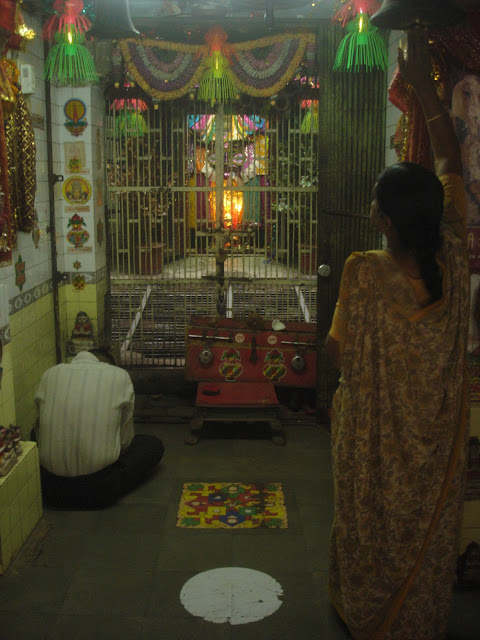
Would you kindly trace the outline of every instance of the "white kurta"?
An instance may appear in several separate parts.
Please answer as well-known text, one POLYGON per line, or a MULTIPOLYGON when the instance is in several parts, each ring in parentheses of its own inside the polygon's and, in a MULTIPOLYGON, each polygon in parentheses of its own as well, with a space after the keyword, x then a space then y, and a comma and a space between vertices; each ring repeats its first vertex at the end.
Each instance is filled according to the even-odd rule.
POLYGON ((133 421, 134 391, 129 374, 121 368, 101 362, 91 353, 81 352, 68 364, 59 364, 47 370, 43 375, 35 397, 39 413, 39 426, 37 433, 40 461, 41 465, 53 474, 69 477, 94 473, 116 461, 122 449, 128 447, 134 435, 133 421))

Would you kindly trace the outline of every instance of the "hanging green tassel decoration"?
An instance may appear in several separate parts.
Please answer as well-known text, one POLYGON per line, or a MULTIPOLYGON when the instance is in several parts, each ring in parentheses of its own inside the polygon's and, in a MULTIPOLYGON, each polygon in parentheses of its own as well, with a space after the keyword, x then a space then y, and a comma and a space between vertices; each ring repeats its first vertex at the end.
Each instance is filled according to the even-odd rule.
POLYGON ((148 131, 148 126, 144 118, 138 110, 124 110, 115 118, 115 127, 117 134, 128 136, 144 136, 148 131))
POLYGON ((50 50, 45 63, 44 72, 44 79, 60 85, 79 86, 98 83, 99 79, 95 67, 94 61, 89 51, 84 45, 85 39, 84 35, 71 30, 66 33, 57 33, 55 36, 55 45, 50 50))
POLYGON ((318 101, 309 100, 305 100, 300 104, 305 110, 305 114, 302 120, 301 127, 301 132, 305 134, 318 133, 319 129, 319 105, 318 101))
POLYGON ((333 67, 333 71, 350 71, 357 72, 363 69, 367 71, 371 71, 375 68, 383 70, 387 67, 388 61, 388 55, 386 42, 378 32, 377 28, 370 23, 370 19, 366 14, 360 13, 355 19, 348 23, 346 29, 348 33, 342 40, 339 47, 333 67))
POLYGON ((235 90, 232 72, 230 71, 228 59, 218 51, 214 51, 211 56, 207 58, 205 63, 207 68, 200 81, 198 92, 198 99, 208 102, 213 106, 217 102, 224 104, 228 101, 235 99, 235 90))

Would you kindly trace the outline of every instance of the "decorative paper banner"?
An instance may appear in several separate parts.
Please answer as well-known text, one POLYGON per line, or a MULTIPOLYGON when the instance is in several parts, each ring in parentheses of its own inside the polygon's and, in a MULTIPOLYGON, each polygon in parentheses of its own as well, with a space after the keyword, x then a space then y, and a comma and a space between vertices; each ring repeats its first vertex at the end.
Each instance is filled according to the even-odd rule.
POLYGON ((386 43, 384 39, 378 32, 377 28, 371 24, 367 15, 360 13, 352 21, 347 24, 346 29, 347 33, 340 43, 334 64, 333 70, 353 71, 357 72, 364 69, 368 71, 375 69, 383 70, 387 67, 388 61, 388 52, 386 43))
POLYGON ((381 8, 381 3, 377 0, 342 0, 341 4, 334 14, 332 21, 336 22, 337 21, 341 23, 342 27, 345 27, 348 22, 356 17, 360 12, 370 16, 377 12, 381 8))
POLYGON ((91 28, 92 24, 86 15, 84 15, 84 4, 82 0, 65 0, 62 4, 62 0, 56 0, 53 4, 54 14, 48 19, 43 28, 42 33, 43 39, 49 42, 53 42, 57 33, 67 34, 83 34, 91 28))
MULTIPOLYGON (((232 52, 230 68, 236 90, 258 97, 268 97, 277 93, 287 84, 303 61, 313 69, 315 54, 315 33, 300 33, 269 36, 257 40, 229 45, 232 52)), ((156 99, 163 100, 176 99, 194 90, 206 68, 208 50, 206 46, 184 44, 151 40, 125 39, 118 43, 128 71, 146 93, 156 99)), ((114 54, 114 65, 116 72, 120 72, 121 67, 118 55, 114 54)))

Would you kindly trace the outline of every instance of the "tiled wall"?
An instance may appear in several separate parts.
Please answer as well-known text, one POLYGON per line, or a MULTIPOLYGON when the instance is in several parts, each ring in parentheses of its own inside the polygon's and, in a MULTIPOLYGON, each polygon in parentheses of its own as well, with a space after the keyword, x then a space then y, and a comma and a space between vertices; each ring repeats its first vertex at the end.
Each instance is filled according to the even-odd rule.
POLYGON ((7 426, 11 424, 16 424, 15 401, 13 379, 11 345, 5 341, 3 349, 3 355, 1 365, 3 371, 0 392, 0 425, 7 426))
MULTIPOLYGON (((27 51, 13 54, 18 66, 28 64, 33 66, 36 84, 35 93, 24 95, 30 114, 35 117, 34 128, 36 147, 36 181, 35 208, 38 219, 36 233, 17 233, 17 246, 13 250, 12 264, 0 268, 0 283, 5 289, 8 308, 2 310, 0 331, 4 339, 4 350, 2 387, 0 391, 0 424, 18 423, 22 428, 22 436, 26 437, 33 419, 33 393, 45 368, 55 362, 53 323, 53 308, 51 290, 51 260, 50 237, 47 231, 49 224, 49 204, 45 86, 42 78, 44 53, 42 40, 38 36, 27 45, 27 51), (21 283, 16 280, 15 264, 20 260, 25 263, 25 282, 21 283)), ((25 16, 27 24, 35 30, 37 34, 41 33, 42 25, 38 20, 25 16)), ((56 162, 53 171, 58 172, 60 167, 56 162)))
POLYGON ((44 296, 40 286, 32 295, 38 292, 37 300, 25 306, 10 317, 10 328, 13 338, 11 344, 12 361, 14 374, 13 382, 16 410, 16 423, 22 427, 22 439, 28 440, 30 432, 34 424, 36 415, 34 401, 34 395, 40 379, 46 369, 56 364, 55 351, 55 336, 52 295, 48 286, 44 285, 43 290, 44 296))
MULTIPOLYGON (((37 233, 19 233, 11 265, 0 268, 0 294, 3 285, 5 296, 0 296, 0 306, 9 308, 0 310, 0 333, 3 337, 4 348, 2 385, 0 391, 0 424, 15 423, 21 425, 23 438, 28 437, 35 418, 34 394, 44 370, 56 363, 56 354, 52 281, 51 236, 47 229, 50 225, 45 86, 43 79, 44 49, 42 39, 38 36, 27 45, 27 51, 13 54, 18 66, 28 64, 33 67, 36 81, 35 94, 25 95, 28 108, 35 121, 34 128, 36 147, 36 171, 37 187, 35 199, 35 208, 38 219, 37 233), (19 283, 16 279, 15 265, 19 259, 25 263, 25 283, 19 283), (2 303, 5 298, 9 304, 2 303)), ((67 359, 67 342, 71 335, 77 313, 84 310, 88 313, 93 324, 96 340, 103 340, 104 302, 106 291, 106 243, 104 235, 103 132, 103 95, 100 88, 60 88, 50 85, 51 97, 53 172, 67 179, 64 142, 77 140, 66 128, 65 102, 72 97, 82 100, 87 106, 87 128, 81 139, 86 149, 88 172, 87 177, 92 186, 92 196, 86 218, 90 235, 88 251, 79 252, 66 240, 72 212, 67 212, 61 182, 56 183, 54 193, 57 269, 64 277, 58 291, 59 302, 60 348, 63 362, 67 359), (75 276, 81 276, 83 288, 74 283, 75 276)), ((37 20, 24 15, 26 23, 40 35, 43 26, 37 20)))
POLYGON ((4 573, 12 559, 25 542, 42 515, 42 504, 38 450, 35 442, 22 443, 23 450, 15 467, 5 476, 0 478, 0 574, 4 573))

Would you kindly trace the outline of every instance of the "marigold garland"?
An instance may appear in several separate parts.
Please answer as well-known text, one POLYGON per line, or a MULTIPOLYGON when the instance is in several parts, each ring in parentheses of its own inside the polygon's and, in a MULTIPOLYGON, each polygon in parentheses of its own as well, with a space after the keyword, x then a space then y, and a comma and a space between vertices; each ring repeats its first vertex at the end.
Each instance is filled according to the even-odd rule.
MULTIPOLYGON (((237 44, 235 47, 238 52, 243 51, 249 51, 262 48, 276 44, 284 44, 289 41, 298 40, 298 46, 287 67, 281 69, 281 76, 274 84, 264 88, 258 87, 240 78, 238 74, 240 65, 240 60, 232 65, 232 72, 234 76, 236 88, 245 93, 252 96, 268 98, 277 93, 287 84, 301 64, 308 44, 315 42, 315 34, 311 33, 300 33, 296 34, 292 34, 271 36, 252 41, 237 44)), ((254 80, 257 76, 249 76, 254 80)))
MULTIPOLYGON (((119 41, 119 46, 128 71, 143 90, 155 99, 162 100, 170 100, 179 98, 195 90, 206 69, 206 45, 192 45, 149 39, 144 40, 140 43, 134 38, 119 41), (163 76, 159 81, 164 83, 165 90, 153 85, 153 54, 150 50, 178 52, 190 57, 183 61, 182 73, 178 71, 180 64, 175 67, 174 76, 169 69, 164 71, 163 76), (183 85, 177 86, 181 80, 183 85)), ((309 45, 315 44, 315 34, 307 31, 298 33, 274 35, 231 45, 232 59, 230 68, 235 89, 256 97, 270 97, 283 89, 301 64, 309 45), (254 69, 259 60, 252 55, 254 50, 279 45, 280 54, 273 60, 272 69, 268 65, 262 69, 254 69), (275 76, 275 81, 267 86, 260 86, 269 80, 275 76)), ((160 71, 158 64, 156 71, 160 71)))
POLYGON ((137 49, 141 48, 145 50, 149 47, 179 52, 192 56, 192 61, 202 48, 201 46, 169 42, 161 42, 151 39, 146 39, 139 43, 134 37, 119 41, 119 46, 129 72, 135 80, 144 90, 147 93, 156 99, 163 100, 177 99, 185 95, 190 91, 194 89, 199 82, 205 66, 205 62, 202 58, 197 61, 197 67, 190 77, 181 88, 168 91, 162 91, 155 88, 143 77, 132 58, 130 48, 130 44, 134 45, 137 49))

